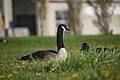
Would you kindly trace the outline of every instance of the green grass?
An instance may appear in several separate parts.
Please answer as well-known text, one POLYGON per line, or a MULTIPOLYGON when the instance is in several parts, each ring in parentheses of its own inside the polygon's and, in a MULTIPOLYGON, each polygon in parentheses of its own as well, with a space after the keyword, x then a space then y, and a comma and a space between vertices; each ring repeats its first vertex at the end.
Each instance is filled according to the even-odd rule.
POLYGON ((57 50, 56 43, 56 38, 54 37, 34 37, 16 38, 5 38, 10 42, 3 44, 5 43, 0 43, 0 79, 5 80, 51 80, 120 80, 120 53, 115 52, 105 52, 97 53, 94 51, 92 50, 99 46, 104 46, 110 48, 116 46, 120 51, 120 36, 118 35, 112 36, 108 35, 110 36, 105 35, 107 36, 65 36, 64 39, 65 46, 68 53, 68 57, 66 61, 62 62, 52 62, 48 61, 44 62, 37 61, 31 62, 27 61, 25 62, 21 61, 17 61, 16 58, 20 58, 21 56, 29 54, 38 50, 50 49, 57 50), (90 51, 88 52, 80 52, 81 45, 83 42, 87 42, 88 43, 90 47, 90 51))

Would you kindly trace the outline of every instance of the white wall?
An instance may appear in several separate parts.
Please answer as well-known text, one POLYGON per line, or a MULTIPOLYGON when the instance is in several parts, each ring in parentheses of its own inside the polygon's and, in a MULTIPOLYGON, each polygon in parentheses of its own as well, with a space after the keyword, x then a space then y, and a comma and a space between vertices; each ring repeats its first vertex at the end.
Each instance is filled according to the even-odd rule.
MULTIPOLYGON (((97 19, 95 14, 94 13, 94 9, 86 4, 83 4, 82 16, 83 28, 83 33, 82 31, 83 35, 95 35, 100 34, 100 32, 98 28, 97 29, 96 25, 93 24, 93 20, 96 20, 97 19)), ((110 30, 113 30, 113 34, 120 34, 120 21, 119 23, 120 19, 120 3, 116 3, 116 5, 114 9, 114 13, 112 17, 112 20, 110 24, 110 30)), ((111 9, 113 9, 113 7, 108 8, 111 9)))
MULTIPOLYGON (((97 29, 96 25, 93 24, 93 20, 97 19, 96 18, 96 15, 94 13, 94 9, 86 4, 85 2, 82 7, 83 7, 81 15, 81 20, 83 24, 83 28, 82 33, 84 35, 96 35, 100 34, 100 32, 98 28, 97 29)), ((67 4, 65 3, 49 3, 47 7, 48 7, 47 11, 46 15, 47 13, 47 17, 46 24, 45 32, 44 34, 48 36, 54 36, 56 33, 56 13, 55 15, 56 10, 67 10, 68 8, 67 4)), ((114 17, 113 15, 112 21, 110 26, 110 30, 113 29, 113 34, 120 34, 120 21, 119 23, 120 19, 120 2, 118 5, 118 2, 114 12, 114 17)))
POLYGON ((3 11, 4 15, 4 28, 7 29, 8 29, 8 36, 13 36, 13 34, 10 27, 10 24, 13 20, 13 11, 12 4, 12 0, 3 0, 3 7, 4 11, 3 9, 4 13, 3 11))
POLYGON ((56 13, 55 15, 57 9, 58 10, 67 10, 67 6, 66 3, 48 3, 47 7, 48 7, 46 14, 46 19, 47 17, 46 22, 45 32, 44 35, 47 36, 55 36, 56 34, 56 13))

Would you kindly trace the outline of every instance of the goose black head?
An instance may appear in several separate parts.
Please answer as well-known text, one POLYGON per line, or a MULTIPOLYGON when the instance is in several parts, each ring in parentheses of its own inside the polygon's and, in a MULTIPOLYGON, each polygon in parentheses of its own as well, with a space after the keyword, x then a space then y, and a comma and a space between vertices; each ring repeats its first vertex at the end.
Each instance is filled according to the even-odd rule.
POLYGON ((65 26, 67 25, 61 24, 58 26, 58 29, 63 29, 63 31, 70 30, 70 29, 65 26))
POLYGON ((82 47, 80 51, 89 51, 89 45, 86 43, 82 43, 82 47))

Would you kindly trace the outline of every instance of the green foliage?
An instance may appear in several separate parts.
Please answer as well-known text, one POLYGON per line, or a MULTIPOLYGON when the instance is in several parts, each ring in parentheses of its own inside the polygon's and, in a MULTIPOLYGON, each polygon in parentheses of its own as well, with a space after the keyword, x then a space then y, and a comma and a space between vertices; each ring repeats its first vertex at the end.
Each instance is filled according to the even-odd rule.
POLYGON ((39 6, 37 6, 38 10, 37 14, 41 14, 40 15, 41 20, 45 20, 45 16, 46 8, 46 1, 48 0, 32 0, 32 1, 34 4, 37 3, 36 5, 39 4, 39 6))
POLYGON ((73 34, 77 34, 75 35, 81 34, 82 28, 82 23, 80 19, 80 17, 82 6, 82 2, 80 1, 70 0, 66 0, 69 10, 68 11, 68 20, 67 18, 68 22, 68 26, 71 27, 71 28, 73 32, 73 34))
POLYGON ((11 80, 9 79, 18 80, 58 80, 56 79, 61 80, 119 80, 120 78, 120 53, 112 52, 103 52, 97 53, 92 49, 94 49, 99 46, 103 46, 110 47, 117 46, 119 50, 120 48, 120 36, 69 36, 71 37, 65 36, 64 41, 68 53, 68 57, 66 61, 62 62, 45 61, 41 62, 38 60, 32 62, 26 61, 17 61, 16 58, 18 58, 24 55, 29 54, 38 50, 47 49, 52 49, 57 50, 56 46, 55 39, 54 37, 38 37, 18 38, 7 38, 8 42, 9 43, 0 43, 0 78, 4 80, 11 80), (83 42, 87 42, 88 43, 90 47, 90 51, 88 52, 79 52, 81 45, 83 42))
POLYGON ((38 31, 41 33, 39 35, 43 36, 44 30, 44 28, 43 28, 45 25, 45 23, 44 23, 46 19, 46 14, 45 16, 46 12, 46 6, 47 0, 33 0, 31 1, 35 4, 36 8, 35 6, 36 10, 35 14, 36 12, 37 25, 36 23, 37 28, 40 27, 41 31, 38 31))
POLYGON ((98 19, 93 21, 93 22, 98 28, 102 34, 112 34, 112 29, 111 31, 109 27, 111 26, 110 25, 110 24, 112 17, 114 9, 114 7, 115 7, 113 1, 115 0, 97 0, 93 2, 92 0, 87 0, 88 4, 94 8, 94 11, 97 18, 98 19), (113 9, 110 10, 110 7, 112 7, 113 9))

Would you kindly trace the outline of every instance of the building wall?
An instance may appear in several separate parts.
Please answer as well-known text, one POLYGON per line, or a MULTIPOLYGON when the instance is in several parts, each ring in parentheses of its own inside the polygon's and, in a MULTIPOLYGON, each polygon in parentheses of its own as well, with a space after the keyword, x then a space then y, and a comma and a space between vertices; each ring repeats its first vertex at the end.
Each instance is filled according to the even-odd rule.
MULTIPOLYGON (((95 14, 94 13, 94 9, 91 7, 87 5, 89 4, 83 4, 82 16, 81 14, 82 18, 83 26, 83 33, 82 31, 83 35, 93 35, 100 34, 100 32, 96 25, 94 25, 93 20, 96 20, 97 19, 95 14)), ((112 19, 110 23, 110 30, 113 30, 113 34, 120 34, 120 22, 119 24, 120 18, 120 3, 113 3, 115 4, 115 8, 113 14, 112 19)), ((112 6, 111 8, 113 8, 112 6)))
MULTIPOLYGON (((13 9, 14 21, 13 22, 15 30, 17 30, 18 30, 19 33, 20 36, 20 33, 21 33, 22 36, 22 33, 20 32, 19 31, 20 31, 22 31, 17 29, 21 29, 19 28, 23 29, 28 29, 29 31, 30 32, 26 34, 29 35, 27 34, 32 35, 36 35, 36 27, 35 22, 36 24, 35 20, 36 22, 35 17, 35 4, 31 2, 33 1, 31 0, 13 0, 13 9)), ((18 34, 18 33, 15 33, 15 35, 18 34)), ((18 32, 16 31, 14 31, 16 32, 18 32)))
MULTIPOLYGON (((85 3, 83 3, 82 8, 81 16, 81 20, 83 24, 83 28, 82 33, 84 35, 96 35, 100 34, 100 32, 98 28, 97 29, 96 25, 93 24, 93 20, 97 19, 95 14, 94 13, 94 9, 87 4, 85 3)), ((57 10, 66 10, 67 12, 68 8, 68 7, 66 3, 49 3, 47 7, 48 9, 47 13, 46 28, 45 30, 48 30, 45 32, 47 36, 54 36, 56 33, 56 14, 55 14, 57 10)), ((115 12, 114 10, 114 15, 112 19, 112 22, 110 24, 110 31, 111 29, 113 30, 113 34, 120 34, 120 25, 119 20, 120 22, 120 3, 115 3, 116 5, 115 12)))
POLYGON ((120 34, 120 15, 114 15, 112 18, 112 23, 111 21, 110 29, 113 30, 113 34, 120 34))
POLYGON ((46 25, 44 35, 47 36, 55 36, 56 34, 56 27, 57 29, 56 22, 56 11, 59 10, 67 10, 67 4, 65 3, 48 3, 47 6, 46 19, 46 25))
MULTIPOLYGON (((30 15, 35 16, 35 5, 29 0, 8 0, 10 1, 4 0, 0 0, 0 10, 4 15, 5 26, 8 30, 10 27, 10 23, 13 19, 13 21, 16 25, 16 22, 14 22, 18 20, 15 19, 16 15, 22 15, 26 16, 30 15), (2 3, 4 2, 4 6, 3 3, 1 6, 1 2, 2 3)), ((46 20, 44 28, 44 36, 54 36, 56 35, 57 23, 56 15, 56 11, 68 11, 68 7, 66 3, 64 1, 59 3, 58 1, 57 3, 57 0, 54 2, 55 1, 51 2, 48 2, 46 6, 47 7, 46 10, 46 20)), ((100 34, 100 32, 98 28, 93 24, 93 20, 97 19, 96 18, 96 16, 95 16, 93 8, 89 6, 85 3, 83 3, 82 8, 81 16, 80 17, 83 24, 82 34, 85 35, 95 35, 100 34)), ((120 34, 120 21, 119 23, 120 19, 120 3, 114 3, 116 6, 114 13, 114 16, 112 18, 112 22, 110 23, 111 25, 110 24, 110 29, 113 30, 113 34, 120 34)), ((4 34, 4 30, 2 31, 0 31, 0 33, 4 34)), ((33 30, 32 28, 37 28, 34 26, 30 29, 33 30)), ((20 27, 24 27, 26 26, 22 26, 20 27)), ((17 25, 16 26, 17 28, 17 25)))

